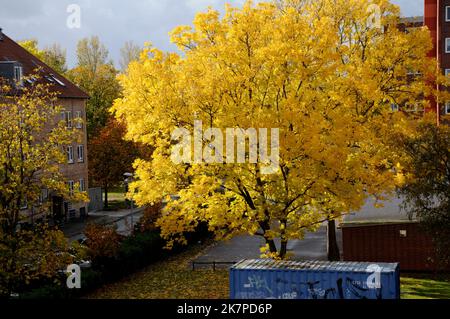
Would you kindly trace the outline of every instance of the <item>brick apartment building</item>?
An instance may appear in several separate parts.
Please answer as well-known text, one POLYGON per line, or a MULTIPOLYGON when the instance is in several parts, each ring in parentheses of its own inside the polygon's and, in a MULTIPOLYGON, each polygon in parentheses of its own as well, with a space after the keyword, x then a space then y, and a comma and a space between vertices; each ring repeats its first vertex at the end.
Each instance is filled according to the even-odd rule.
MULTIPOLYGON (((430 57, 436 58, 438 62, 443 74, 450 75, 450 0, 425 0, 424 9, 424 13, 423 24, 430 30, 433 43, 433 50, 429 53, 430 57)), ((447 115, 450 114, 450 100, 442 105, 438 105, 434 100, 431 104, 431 109, 437 110, 438 116, 443 114, 447 115)))
MULTIPOLYGON (((450 0, 424 0, 424 16, 403 18, 399 27, 402 30, 406 32, 411 29, 425 26, 429 29, 432 38, 433 48, 428 57, 436 58, 443 75, 450 75, 450 0)), ((430 102, 430 107, 424 111, 429 112, 435 112, 441 120, 443 115, 450 115, 450 101, 439 105, 434 100, 430 102)))
MULTIPOLYGON (((36 69, 40 69, 40 74, 45 81, 52 85, 50 89, 57 93, 59 104, 65 109, 61 114, 61 120, 65 120, 68 128, 80 131, 82 136, 81 143, 74 143, 66 147, 67 155, 67 163, 60 167, 61 171, 67 179, 69 189, 73 189, 75 184, 79 184, 82 191, 87 190, 88 184, 88 171, 86 121, 86 102, 88 95, 64 77, 56 72, 7 36, 0 31, 0 76, 9 80, 13 80, 20 81, 23 76, 29 75, 34 73, 36 69), (82 119, 77 121, 74 119, 82 119)), ((60 197, 53 194, 51 190, 42 190, 42 196, 43 200, 51 202, 51 211, 54 219, 60 221, 66 221, 78 217, 84 217, 87 213, 87 203, 72 203, 60 197)), ((42 217, 34 215, 33 207, 30 207, 24 202, 23 213, 30 216, 29 222, 32 223, 42 217)))

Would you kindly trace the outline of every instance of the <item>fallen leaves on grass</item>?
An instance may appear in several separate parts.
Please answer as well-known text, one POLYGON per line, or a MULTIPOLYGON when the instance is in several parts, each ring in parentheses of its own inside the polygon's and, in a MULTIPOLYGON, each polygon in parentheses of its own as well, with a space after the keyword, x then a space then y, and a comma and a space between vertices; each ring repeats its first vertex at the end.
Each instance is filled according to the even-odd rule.
POLYGON ((225 299, 229 297, 229 283, 228 270, 220 269, 215 271, 209 270, 198 270, 192 271, 190 263, 207 247, 198 245, 168 259, 154 264, 142 271, 134 274, 126 278, 119 282, 107 285, 96 291, 86 296, 86 298, 99 299, 225 299))

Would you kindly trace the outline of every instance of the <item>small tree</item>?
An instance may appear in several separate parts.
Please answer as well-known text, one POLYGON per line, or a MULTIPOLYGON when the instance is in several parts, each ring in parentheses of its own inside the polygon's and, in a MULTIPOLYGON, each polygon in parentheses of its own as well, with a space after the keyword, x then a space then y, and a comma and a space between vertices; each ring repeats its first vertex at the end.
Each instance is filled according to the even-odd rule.
POLYGON ((95 224, 89 224, 85 230, 85 234, 87 238, 88 255, 94 262, 95 266, 100 265, 104 265, 104 261, 116 257, 120 246, 120 236, 117 232, 115 227, 111 226, 106 226, 95 224))
POLYGON ((409 174, 405 186, 399 191, 405 198, 404 206, 411 216, 418 218, 433 238, 437 249, 437 254, 442 262, 448 264, 450 260, 450 146, 450 127, 446 125, 438 126, 430 121, 426 120, 419 124, 413 135, 409 136, 403 136, 397 139, 401 141, 401 148, 405 154, 403 165, 405 169, 409 174))
POLYGON ((111 119, 106 126, 99 131, 98 135, 89 142, 89 149, 90 155, 89 164, 89 171, 93 184, 101 185, 105 193, 105 208, 109 207, 108 197, 109 188, 123 181, 123 173, 133 171, 132 165, 138 154, 138 149, 135 143, 124 140, 126 130, 125 126, 116 120, 111 119))
POLYGON ((57 195, 77 201, 88 200, 84 193, 70 193, 65 178, 60 171, 60 164, 67 162, 63 147, 75 139, 73 132, 67 129, 63 123, 58 123, 61 107, 57 104, 56 93, 51 93, 49 86, 43 83, 37 74, 28 81, 24 80, 24 86, 17 84, 11 85, 4 80, 0 86, 0 293, 7 295, 21 285, 41 276, 53 276, 60 265, 57 261, 64 257, 66 242, 62 233, 43 226, 32 230, 26 230, 18 226, 22 221, 28 220, 29 216, 24 207, 47 216, 49 212, 49 204, 42 201, 42 190, 47 189, 57 195))

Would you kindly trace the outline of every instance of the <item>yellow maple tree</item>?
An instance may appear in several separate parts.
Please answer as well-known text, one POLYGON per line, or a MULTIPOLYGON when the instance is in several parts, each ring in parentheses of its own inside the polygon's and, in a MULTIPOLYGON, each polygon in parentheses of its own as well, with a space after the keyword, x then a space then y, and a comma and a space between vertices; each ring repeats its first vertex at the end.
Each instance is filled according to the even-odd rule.
MULTIPOLYGON (((117 100, 112 111, 128 125, 127 138, 156 148, 151 160, 137 160, 135 164, 137 179, 133 186, 138 204, 149 204, 168 200, 159 223, 163 236, 170 241, 184 241, 183 232, 194 230, 198 223, 205 221, 218 238, 226 239, 240 233, 263 236, 267 245, 266 256, 286 258, 288 240, 303 238, 306 231, 314 231, 326 220, 360 209, 369 195, 380 197, 393 191, 400 179, 395 149, 384 142, 390 131, 407 127, 408 121, 401 112, 392 112, 391 104, 406 105, 424 104, 431 92, 425 79, 434 72, 435 65, 426 56, 431 47, 429 32, 423 27, 407 33, 399 29, 399 8, 386 0, 322 0, 318 1, 293 0, 257 3, 246 2, 241 9, 227 5, 224 16, 212 8, 197 15, 192 26, 179 26, 171 34, 171 39, 183 53, 165 53, 149 45, 142 53, 139 61, 131 62, 127 74, 119 76, 124 96, 117 100), (263 174, 266 163, 223 163, 219 161, 187 161, 175 164, 170 154, 180 140, 172 139, 172 133, 180 127, 195 136, 195 121, 202 121, 204 128, 217 128, 223 132, 228 128, 250 129, 255 128, 279 129, 279 160, 275 173, 263 174), (409 70, 415 70, 423 76, 411 76, 409 70), (280 239, 281 245, 277 247, 274 239, 280 239)), ((203 138, 204 154, 209 154, 212 138, 203 138)))

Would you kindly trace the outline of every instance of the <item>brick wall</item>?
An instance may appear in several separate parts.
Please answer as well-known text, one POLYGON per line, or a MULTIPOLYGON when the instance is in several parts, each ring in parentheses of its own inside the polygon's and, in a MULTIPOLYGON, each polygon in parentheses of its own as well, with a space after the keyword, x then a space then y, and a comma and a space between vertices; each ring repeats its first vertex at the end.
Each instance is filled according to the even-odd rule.
MULTIPOLYGON (((58 101, 59 105, 63 107, 64 111, 70 111, 72 116, 72 130, 78 131, 80 134, 80 139, 72 142, 74 161, 60 166, 61 173, 66 177, 67 181, 73 181, 75 184, 80 182, 80 180, 84 180, 85 188, 86 192, 88 189, 88 154, 87 143, 86 120, 86 99, 68 98, 60 98, 58 101), (77 145, 83 145, 84 149, 84 159, 81 161, 78 160, 77 151, 77 145), (74 120, 78 110, 81 114, 83 122, 82 127, 77 127, 74 120)), ((87 203, 69 203, 63 199, 62 206, 64 211, 64 202, 69 204, 69 210, 74 210, 75 214, 71 217, 80 218, 80 209, 84 209, 86 214, 88 211, 87 203)), ((31 224, 44 216, 41 214, 34 214, 31 207, 29 207, 21 212, 25 216, 29 217, 25 220, 31 224)), ((49 192, 50 209, 53 210, 54 207, 52 203, 53 198, 53 194, 49 192)), ((68 220, 71 216, 68 214, 64 216, 68 220)), ((57 122, 61 120, 61 115, 58 115, 57 122)))

